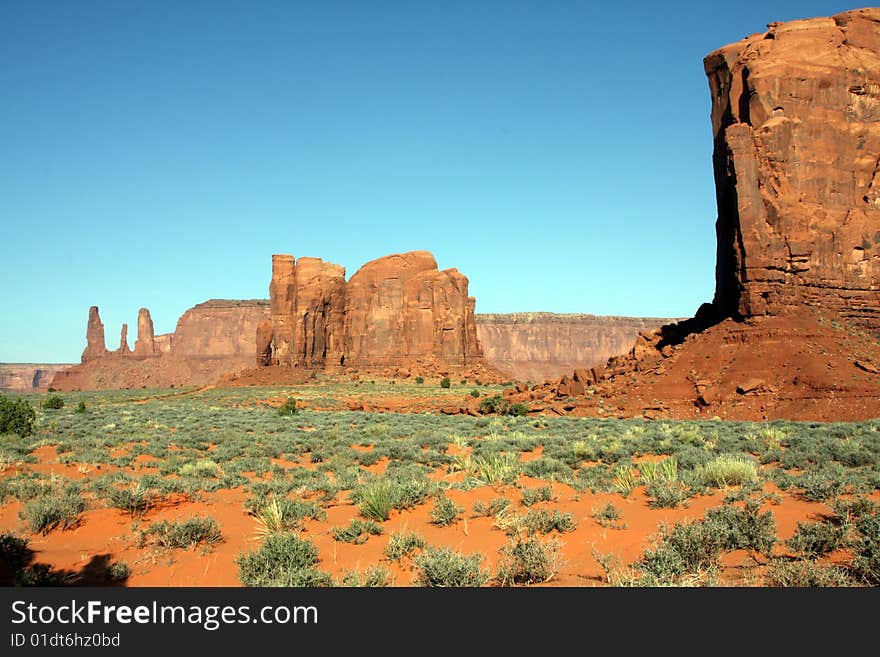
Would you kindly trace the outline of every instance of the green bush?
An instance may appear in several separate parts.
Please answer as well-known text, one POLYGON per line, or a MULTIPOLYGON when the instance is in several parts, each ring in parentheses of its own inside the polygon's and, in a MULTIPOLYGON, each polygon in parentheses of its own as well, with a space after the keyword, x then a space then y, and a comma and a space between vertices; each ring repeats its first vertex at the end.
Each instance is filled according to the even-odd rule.
POLYGON ((528 413, 528 405, 520 402, 512 403, 508 400, 502 398, 501 395, 496 395, 482 399, 478 408, 481 413, 486 414, 492 414, 516 416, 526 416, 528 413))
POLYGON ((848 573, 843 569, 837 566, 829 564, 820 564, 810 560, 799 559, 794 561, 775 560, 768 569, 765 578, 765 585, 771 587, 794 587, 798 588, 813 587, 849 587, 855 585, 848 573))
POLYGON ((165 520, 153 523, 150 527, 141 531, 141 544, 147 544, 150 540, 164 549, 182 549, 202 545, 207 547, 222 540, 222 536, 219 525, 214 518, 196 516, 183 521, 169 521, 165 520))
POLYGON ((498 566, 497 580, 503 586, 549 582, 557 573, 561 564, 561 558, 560 553, 561 543, 557 538, 545 542, 536 537, 516 537, 499 550, 502 556, 498 566))
POLYGON ((19 435, 21 438, 32 434, 34 423, 36 419, 36 412, 30 404, 22 399, 9 400, 4 397, 0 396, 0 434, 6 433, 19 435))
POLYGON ((319 587, 332 585, 332 579, 330 575, 317 569, 318 557, 318 550, 311 542, 289 533, 281 533, 268 536, 263 544, 257 551, 239 555, 236 561, 239 572, 239 578, 244 586, 255 587, 319 587))
POLYGON ((393 578, 389 570, 379 566, 374 566, 366 569, 363 574, 356 571, 350 571, 344 574, 338 583, 338 586, 345 587, 389 587, 393 585, 393 578))
POLYGON ((399 490, 395 482, 386 478, 381 478, 363 485, 355 492, 358 500, 358 506, 363 516, 367 518, 384 522, 389 518, 391 510, 394 508, 399 490))
POLYGON ((459 520, 464 508, 460 505, 446 497, 442 497, 437 500, 434 507, 430 513, 431 522, 438 526, 447 526, 452 524, 459 520))
POLYGON ((453 551, 447 547, 437 548, 430 547, 414 559, 414 563, 416 571, 416 581, 418 585, 428 587, 478 587, 484 585, 490 576, 479 567, 483 559, 482 555, 476 554, 468 556, 453 551))
POLYGON ((713 459, 697 469, 695 475, 697 481, 706 486, 720 488, 726 486, 754 484, 758 479, 757 466, 755 462, 742 455, 735 455, 723 454, 713 459))
POLYGON ((57 410, 63 408, 64 404, 63 398, 57 395, 52 395, 47 398, 43 403, 43 409, 57 410))
POLYGON ((297 407, 297 400, 292 397, 288 397, 284 402, 279 408, 278 411, 279 415, 283 416, 287 416, 292 415, 297 413, 299 409, 297 407))
POLYGON ((525 488, 521 489, 522 497, 522 505, 528 507, 540 502, 550 502, 553 498, 552 488, 548 485, 544 485, 533 489, 525 488))
POLYGON ((332 534, 334 540, 358 545, 367 541, 370 535, 381 535, 384 529, 374 521, 355 518, 351 520, 348 526, 344 527, 333 527, 332 534))
POLYGON ((706 516, 706 522, 710 529, 716 532, 720 539, 724 549, 728 550, 745 549, 769 555, 777 540, 775 519, 771 511, 760 513, 760 503, 754 500, 748 500, 742 508, 732 505, 726 505, 708 510, 706 516))
POLYGON ((504 497, 499 497, 493 499, 487 503, 477 500, 473 506, 473 511, 476 516, 481 517, 488 517, 495 516, 505 510, 511 504, 510 500, 504 497))
POLYGON ((77 489, 69 489, 49 492, 38 496, 26 503, 21 513, 33 533, 47 533, 56 527, 67 529, 76 525, 85 507, 84 501, 77 489))
POLYGON ((575 528, 575 523, 571 513, 561 512, 557 509, 547 510, 549 509, 543 509, 530 510, 522 520, 522 528, 529 533, 539 532, 543 534, 547 534, 553 531, 563 533, 572 532, 575 528))
POLYGON ((154 503, 155 497, 155 493, 151 490, 139 482, 128 488, 110 488, 107 493, 108 499, 113 506, 127 512, 132 516, 144 514, 154 503))
POLYGON ((644 575, 642 583, 648 585, 663 585, 678 584, 686 576, 699 576, 701 572, 717 568, 724 545, 724 538, 718 534, 712 526, 704 522, 676 523, 671 529, 667 526, 662 527, 655 547, 645 551, 639 565, 644 575))
POLYGON ((391 535, 387 546, 384 551, 385 556, 393 561, 397 561, 425 547, 426 543, 423 537, 413 532, 399 532, 391 535))
POLYGON ((855 556, 853 564, 857 572, 862 576, 864 580, 872 585, 880 585, 880 511, 876 511, 870 514, 865 515, 858 520, 855 526, 857 537, 854 543, 854 550, 855 556))
POLYGON ((85 413, 87 409, 86 410, 86 405, 84 401, 80 401, 77 406, 75 410, 76 413, 85 413))
POLYGON ((424 379, 422 376, 418 376, 415 378, 415 382, 418 384, 422 384, 424 383, 424 379))
POLYGON ((609 502, 603 506, 598 508, 594 508, 592 512, 592 516, 597 522, 601 526, 605 528, 620 529, 626 529, 625 523, 619 522, 621 515, 619 509, 613 503, 609 502))
POLYGON ((471 397, 475 398, 479 398, 482 394, 476 389, 472 389, 469 393, 471 397))
POLYGON ((794 534, 786 542, 787 547, 802 556, 812 558, 823 556, 840 548, 845 537, 846 528, 842 526, 836 526, 828 522, 806 523, 798 522, 794 534))
POLYGON ((451 382, 449 378, 445 377, 441 380, 440 384, 441 388, 447 389, 451 387, 451 382))

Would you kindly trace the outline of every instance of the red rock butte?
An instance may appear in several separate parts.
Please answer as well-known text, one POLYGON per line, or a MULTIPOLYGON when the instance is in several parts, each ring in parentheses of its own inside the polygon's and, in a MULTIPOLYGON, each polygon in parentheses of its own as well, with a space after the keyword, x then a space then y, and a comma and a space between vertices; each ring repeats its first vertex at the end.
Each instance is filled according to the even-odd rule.
POLYGON ((477 337, 474 316, 475 299, 468 296, 468 279, 455 269, 439 270, 434 257, 425 250, 381 257, 364 265, 346 283, 344 267, 313 258, 298 258, 288 255, 273 255, 273 272, 270 287, 271 335, 267 352, 267 326, 260 327, 257 338, 258 362, 310 367, 340 366, 359 367, 411 366, 420 363, 459 368, 482 363, 482 351, 477 337))
POLYGON ((718 209, 715 304, 724 315, 745 317, 794 313, 805 305, 835 312, 880 335, 880 83, 880 8, 848 11, 832 17, 769 24, 768 30, 712 52, 703 60, 712 96, 711 122, 715 140, 713 159, 718 209))

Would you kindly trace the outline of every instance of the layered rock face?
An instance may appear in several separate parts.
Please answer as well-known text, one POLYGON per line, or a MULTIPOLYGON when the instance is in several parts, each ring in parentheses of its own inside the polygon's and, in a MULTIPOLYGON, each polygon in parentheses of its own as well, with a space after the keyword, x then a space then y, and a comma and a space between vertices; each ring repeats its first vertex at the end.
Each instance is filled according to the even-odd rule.
POLYGON ((424 250, 384 257, 364 264, 346 284, 344 267, 313 258, 294 259, 288 255, 273 255, 273 275, 270 287, 270 299, 272 328, 271 357, 258 350, 265 344, 265 332, 257 337, 258 361, 308 367, 346 366, 373 367, 405 365, 420 361, 430 361, 452 366, 468 366, 482 359, 474 321, 474 300, 467 295, 468 279, 455 269, 440 271, 433 256, 424 250))
POLYGON ((611 357, 628 351, 640 331, 650 330, 675 320, 666 318, 642 318, 592 315, 584 314, 521 313, 505 314, 477 314, 475 318, 477 335, 487 362, 520 380, 542 381, 579 368, 588 369, 601 364, 611 357))
POLYGON ((270 313, 268 300, 209 300, 186 311, 179 319, 174 333, 156 335, 149 310, 143 307, 138 314, 138 337, 133 353, 127 350, 127 326, 123 325, 120 349, 112 353, 103 348, 103 327, 96 307, 90 309, 86 348, 82 365, 55 371, 50 386, 63 390, 201 385, 216 381, 222 374, 254 365, 254 336, 260 323, 268 320, 270 313))
POLYGON ((421 358, 435 359, 455 366, 464 366, 481 358, 482 354, 476 336, 473 298, 468 296, 468 279, 454 268, 440 271, 433 256, 424 250, 388 256, 367 263, 353 275, 346 288, 345 335, 345 363, 353 365, 379 365, 402 364, 421 358))
POLYGON ((0 391, 19 392, 38 391, 47 389, 56 373, 69 369, 73 365, 67 364, 35 364, 17 363, 15 364, 0 364, 0 391))
POLYGON ((91 306, 89 310, 89 314, 86 333, 87 345, 81 356, 81 362, 85 363, 91 360, 104 357, 109 353, 106 348, 103 322, 100 318, 98 306, 91 306))
POLYGON ((738 317, 789 314, 804 304, 833 311, 880 335, 880 8, 850 11, 830 18, 819 18, 769 25, 769 30, 713 52, 703 60, 712 95, 712 125, 715 138, 714 163, 718 209, 715 304, 723 314, 738 317))
POLYGON ((254 337, 258 324, 269 316, 269 304, 262 300, 209 300, 186 311, 179 319, 170 341, 170 353, 176 357, 208 357, 212 358, 233 356, 247 358, 252 362, 254 354, 254 337))

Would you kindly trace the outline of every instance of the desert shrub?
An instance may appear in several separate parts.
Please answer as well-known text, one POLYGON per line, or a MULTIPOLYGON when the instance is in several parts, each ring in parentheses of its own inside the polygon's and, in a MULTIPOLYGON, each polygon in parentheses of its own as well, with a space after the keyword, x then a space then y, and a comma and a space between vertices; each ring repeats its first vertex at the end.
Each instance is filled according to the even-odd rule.
POLYGON ((334 527, 332 530, 332 535, 335 541, 357 544, 361 544, 367 541, 370 535, 381 535, 383 531, 382 526, 373 521, 355 518, 351 520, 348 526, 344 527, 334 527))
POLYGON ((75 525, 85 507, 84 501, 78 489, 72 487, 64 490, 56 490, 39 495, 25 504, 21 513, 33 533, 47 533, 56 527, 67 529, 75 525))
POLYGON ((278 409, 278 414, 282 416, 287 416, 292 415, 297 413, 299 409, 297 407, 297 400, 292 397, 288 397, 278 409))
POLYGON ((646 488, 646 494, 651 498, 649 505, 653 508, 676 508, 682 504, 689 496, 689 492, 687 486, 683 483, 677 480, 671 480, 663 478, 656 478, 646 488))
POLYGON ((452 524, 459 520, 464 508, 452 500, 444 496, 438 499, 430 513, 430 517, 432 524, 439 526, 447 526, 452 524))
POLYGON ((415 382, 418 384, 422 384, 424 383, 424 379, 422 376, 418 376, 415 378, 415 382))
POLYGON ((24 437, 32 434, 34 423, 36 419, 36 412, 30 404, 22 399, 10 400, 0 395, 0 434, 10 433, 24 437))
POLYGON ((451 382, 449 378, 448 377, 444 377, 440 382, 440 387, 446 389, 450 388, 451 384, 451 382))
POLYGON ((635 487, 637 482, 636 474, 632 467, 628 465, 622 465, 615 468, 612 477, 612 483, 614 487, 623 497, 627 497, 635 487))
POLYGON ((723 537, 719 536, 712 526, 703 522, 675 523, 671 530, 667 525, 661 528, 655 547, 645 551, 638 565, 643 574, 642 584, 679 584, 685 576, 699 577, 703 572, 717 568, 720 555, 723 549, 723 537))
POLYGON ((393 585, 393 578, 390 571, 380 566, 368 567, 363 573, 354 570, 345 573, 339 581, 337 585, 343 587, 389 587, 393 585))
POLYGON ((522 465, 517 454, 502 452, 485 456, 478 456, 472 460, 472 466, 475 476, 484 483, 513 483, 521 471, 522 465))
POLYGON ((794 534, 785 542, 788 548, 804 557, 813 558, 825 555, 841 547, 846 533, 846 527, 839 525, 834 525, 828 522, 806 523, 798 522, 794 534))
POLYGON ((854 583, 847 571, 837 566, 830 564, 821 564, 808 559, 800 559, 793 561, 789 561, 777 559, 768 568, 765 577, 765 585, 772 587, 795 587, 799 588, 812 587, 852 587, 854 583))
POLYGON ((701 466, 694 473, 696 480, 706 486, 718 488, 727 486, 752 484, 757 481, 757 466, 755 462, 742 455, 736 455, 722 454, 701 466))
POLYGON ((855 556, 853 563, 855 570, 867 582, 873 585, 880 585, 880 511, 875 510, 873 513, 862 516, 855 524, 857 537, 854 542, 853 549, 855 556))
POLYGON ((239 572, 239 578, 244 586, 255 587, 315 587, 332 585, 332 579, 330 575, 317 569, 318 557, 318 550, 311 542, 292 533, 281 533, 268 536, 258 550, 247 554, 240 554, 236 561, 239 572))
POLYGON ((484 557, 479 554, 467 556, 445 547, 439 548, 428 547, 414 559, 416 582, 419 586, 432 587, 480 587, 488 581, 489 575, 479 567, 484 557))
POLYGON ((802 489, 800 494, 806 501, 824 501, 838 497, 845 490, 845 484, 841 477, 842 473, 838 469, 824 468, 822 470, 808 471, 796 479, 795 485, 802 489))
POLYGON ((500 394, 485 398, 480 402, 479 411, 484 414, 493 414, 515 416, 526 416, 528 413, 528 405, 520 402, 512 403, 508 400, 502 398, 500 394))
POLYGON ((46 398, 42 405, 44 409, 57 410, 63 408, 65 402, 63 398, 57 395, 53 395, 46 398))
POLYGON ((472 389, 469 393, 471 397, 475 398, 479 398, 482 394, 476 389, 472 389))
POLYGON ((256 518, 258 525, 256 534, 259 538, 272 534, 291 531, 302 527, 303 520, 308 518, 319 519, 325 517, 325 512, 315 502, 272 496, 258 505, 252 505, 249 499, 248 512, 256 518))
POLYGON ((178 470, 178 474, 183 477, 202 478, 217 477, 221 474, 219 465, 215 461, 208 459, 200 459, 196 461, 183 464, 178 470))
POLYGON ((84 401, 80 401, 77 405, 74 412, 77 413, 85 413, 87 409, 86 410, 86 405, 84 401))
POLYGON ((423 537, 413 532, 405 532, 393 533, 389 538, 389 542, 384 551, 385 556, 394 561, 397 561, 425 547, 426 543, 423 537))
POLYGON ((571 514, 566 512, 561 512, 557 509, 548 510, 543 508, 529 511, 522 519, 522 529, 529 533, 540 532, 538 533, 547 534, 554 531, 561 533, 569 532, 575 530, 575 523, 571 514))
POLYGON ((380 478, 364 485, 355 491, 355 496, 361 513, 365 518, 383 521, 388 519, 397 499, 398 489, 396 482, 386 478, 380 478))
POLYGON ((143 514, 153 505, 156 497, 155 492, 139 482, 127 488, 122 488, 110 487, 107 491, 107 496, 108 500, 114 507, 122 510, 128 513, 132 516, 143 514))
POLYGON ((546 485, 532 489, 526 488, 521 489, 523 506, 528 507, 540 502, 548 502, 553 499, 552 486, 546 485))
POLYGON ((195 516, 186 520, 180 521, 169 521, 165 520, 156 522, 146 529, 141 531, 140 544, 145 545, 151 542, 165 549, 183 549, 200 545, 208 547, 222 540, 222 536, 219 524, 213 518, 195 516))
POLYGON ((56 587, 64 584, 64 572, 53 570, 50 565, 43 563, 37 563, 25 567, 15 573, 15 580, 18 585, 24 587, 56 587))
POLYGON ((473 507, 473 511, 476 516, 489 517, 494 516, 508 508, 512 501, 504 497, 499 497, 493 499, 487 503, 485 503, 479 500, 474 503, 473 507))
POLYGON ((710 531, 715 531, 721 542, 722 547, 727 550, 745 549, 769 555, 777 540, 775 519, 771 511, 760 513, 760 503, 754 500, 748 500, 742 508, 732 505, 726 505, 708 510, 706 516, 706 524, 710 531))
POLYGON ((848 525, 855 523, 864 518, 880 510, 877 504, 865 497, 857 497, 851 500, 847 500, 839 498, 831 502, 831 506, 835 514, 843 524, 848 525))
POLYGON ((618 521, 622 518, 619 509, 613 503, 609 502, 601 507, 594 508, 592 511, 592 517, 597 521, 599 525, 606 528, 621 529, 626 529, 626 524, 618 521))
POLYGON ((502 556, 498 565, 497 580, 503 586, 549 582, 557 573, 561 565, 561 542, 557 539, 543 541, 536 537, 515 537, 499 550, 502 556))
POLYGON ((14 573, 22 568, 31 560, 33 553, 30 549, 28 539, 21 538, 9 531, 4 531, 0 536, 0 564, 4 564, 10 573, 14 573))

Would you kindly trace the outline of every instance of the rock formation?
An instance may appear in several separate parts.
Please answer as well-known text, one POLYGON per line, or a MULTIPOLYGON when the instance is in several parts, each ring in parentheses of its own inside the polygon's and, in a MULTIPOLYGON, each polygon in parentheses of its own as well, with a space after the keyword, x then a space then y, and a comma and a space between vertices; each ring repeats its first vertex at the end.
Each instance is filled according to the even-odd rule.
POLYGON ((128 345, 127 339, 128 323, 123 323, 121 328, 120 343, 118 348, 115 353, 119 355, 124 356, 130 354, 131 352, 128 345))
POLYGON ((272 323, 270 319, 262 319, 257 326, 255 339, 256 353, 256 363, 258 367, 268 366, 272 364, 272 342, 273 334, 272 323))
POLYGON ((138 315, 138 336, 135 345, 134 356, 143 358, 157 355, 155 344, 154 328, 150 312, 147 308, 140 308, 138 315))
POLYGON ((1 363, 0 368, 0 391, 21 392, 43 391, 49 387, 56 373, 69 369, 73 365, 67 364, 35 364, 19 363, 13 364, 1 363))
POLYGON ((803 304, 836 312, 880 335, 880 31, 880 9, 862 9, 829 17, 770 24, 768 30, 710 53, 704 61, 712 97, 712 126, 715 138, 714 165, 718 211, 715 303, 723 315, 742 317, 796 313, 803 304))
POLYGON ((430 359, 456 366, 466 366, 481 359, 482 355, 476 336, 474 317, 474 299, 468 296, 468 279, 455 269, 439 271, 434 257, 425 250, 387 256, 367 263, 356 272, 346 286, 345 329, 345 363, 353 365, 400 365, 423 359, 430 359))
POLYGON ((95 306, 91 309, 87 335, 88 343, 82 365, 56 371, 50 385, 60 390, 160 387, 187 385, 202 385, 216 381, 224 374, 252 366, 254 361, 254 337, 258 324, 269 317, 269 303, 262 300, 209 300, 186 311, 179 319, 175 333, 156 335, 149 310, 143 307, 138 314, 138 338, 133 353, 127 350, 127 326, 124 325, 120 349, 111 353, 100 349, 103 344, 103 328, 95 306))
POLYGON ((204 358, 239 357, 247 360, 249 364, 253 363, 254 353, 254 337, 258 324, 269 317, 269 304, 263 300, 221 300, 215 299, 199 304, 189 309, 179 318, 174 333, 170 335, 170 353, 176 357, 197 357, 204 358))
POLYGON ((105 357, 108 353, 105 343, 104 326, 100 318, 98 306, 91 306, 89 310, 89 314, 86 335, 87 345, 81 356, 81 362, 86 363, 95 359, 105 357))
POLYGON ((272 357, 258 351, 258 361, 315 368, 329 366, 374 367, 403 366, 420 361, 462 367, 482 361, 474 320, 474 300, 467 295, 468 282, 466 277, 454 269, 439 271, 434 257, 425 250, 388 256, 366 263, 346 284, 344 267, 313 258, 294 258, 288 255, 273 255, 273 273, 270 288, 272 335, 272 357))
POLYGON ((591 315, 585 314, 512 313, 508 314, 479 314, 475 315, 477 335, 487 362, 520 380, 542 381, 581 368, 585 370, 604 363, 609 357, 627 352, 640 331, 653 329, 676 320, 660 318, 641 318, 591 315))

